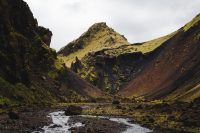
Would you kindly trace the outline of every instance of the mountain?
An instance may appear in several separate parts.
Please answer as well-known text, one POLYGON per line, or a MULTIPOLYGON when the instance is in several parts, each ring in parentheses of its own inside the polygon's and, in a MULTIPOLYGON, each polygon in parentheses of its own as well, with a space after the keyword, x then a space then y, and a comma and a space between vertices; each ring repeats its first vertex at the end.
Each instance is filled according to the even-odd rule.
POLYGON ((64 66, 62 61, 58 59, 55 50, 51 49, 50 45, 52 33, 49 29, 39 26, 28 6, 24 1, 20 0, 0 0, 0 65, 1 63, 0 72, 0 105, 4 105, 6 106, 11 105, 47 104, 51 104, 56 102, 60 102, 78 100, 90 99, 92 97, 103 97, 103 94, 95 87, 91 85, 84 80, 80 78, 73 72, 64 66), (71 83, 72 80, 77 83, 71 83))
POLYGON ((97 23, 93 25, 83 34, 77 39, 71 42, 61 49, 58 53, 68 67, 70 67, 72 62, 74 62, 76 58, 81 59, 86 55, 91 52, 97 51, 103 49, 103 48, 120 46, 121 45, 129 44, 124 36, 116 32, 111 28, 110 28, 106 25, 107 24, 103 22, 101 23, 97 23))
POLYGON ((159 99, 161 98, 169 100, 174 100, 191 101, 196 98, 200 97, 200 51, 199 53, 200 47, 200 13, 190 22, 183 27, 172 37, 167 41, 158 49, 158 53, 156 57, 150 61, 148 63, 143 70, 139 72, 135 78, 125 87, 119 92, 122 96, 129 97, 143 97, 151 99, 159 99))
MULTIPOLYGON (((67 52, 63 58, 67 59, 65 63, 71 63, 71 69, 85 79, 102 90, 115 95, 119 90, 119 94, 125 97, 143 97, 151 99, 164 98, 168 100, 171 99, 177 99, 192 100, 199 96, 199 81, 198 68, 199 59, 198 61, 199 37, 199 14, 190 22, 180 29, 168 35, 147 42, 131 44, 126 42, 119 45, 110 46, 87 50, 88 48, 82 47, 75 52, 67 52), (73 54, 73 61, 69 61, 71 58, 73 54), (82 51, 86 52, 81 56, 82 51)), ((87 44, 92 44, 100 46, 98 38, 94 41, 88 41, 87 44)), ((80 43, 83 39, 83 35, 87 34, 87 32, 77 39, 80 43)), ((89 28, 90 34, 94 34, 97 32, 91 31, 89 28)), ((100 38, 102 43, 104 38, 100 38)), ((106 34, 107 38, 111 35, 106 34)), ((74 44, 74 41, 68 44, 74 44)))
POLYGON ((97 27, 102 29, 97 31, 106 31, 103 29, 110 29, 103 22, 95 24, 85 33, 79 38, 77 40, 70 43, 58 52, 63 55, 59 57, 64 59, 66 64, 71 64, 71 69, 75 72, 79 74, 80 76, 99 88, 109 93, 115 93, 127 83, 130 82, 145 65, 147 63, 155 56, 157 55, 155 51, 161 45, 173 36, 174 36, 176 32, 166 36, 157 39, 142 43, 132 44, 128 43, 126 39, 122 36, 115 32, 108 32, 102 37, 95 37, 95 39, 88 39, 86 35, 91 34, 95 36, 99 36, 99 32, 94 32, 97 30, 90 30, 97 27), (89 44, 89 50, 88 47, 82 47, 75 52, 71 52, 74 50, 72 48, 70 53, 69 50, 72 46, 74 47, 82 43, 73 43, 76 42, 81 42, 86 39, 88 42, 83 44, 89 44), (116 34, 119 39, 124 41, 115 40, 116 44, 111 41, 107 41, 107 38, 113 37, 113 34, 116 34), (93 46, 97 48, 92 49, 93 46), (112 43, 107 45, 108 42, 112 43))

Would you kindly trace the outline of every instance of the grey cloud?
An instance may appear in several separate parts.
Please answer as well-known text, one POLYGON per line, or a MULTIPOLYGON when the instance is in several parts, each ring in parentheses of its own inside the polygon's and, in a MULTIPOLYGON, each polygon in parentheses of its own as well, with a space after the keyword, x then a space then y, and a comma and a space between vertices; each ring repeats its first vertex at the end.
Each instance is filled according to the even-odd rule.
POLYGON ((200 12, 200 0, 25 0, 29 5, 32 10, 35 17, 37 18, 40 25, 50 28, 53 32, 53 38, 51 46, 57 50, 58 50, 69 42, 77 38, 84 32, 94 23, 102 21, 107 22, 108 25, 113 28, 120 33, 125 35, 130 42, 140 42, 149 40, 167 34, 176 30, 192 19, 196 15, 200 12))

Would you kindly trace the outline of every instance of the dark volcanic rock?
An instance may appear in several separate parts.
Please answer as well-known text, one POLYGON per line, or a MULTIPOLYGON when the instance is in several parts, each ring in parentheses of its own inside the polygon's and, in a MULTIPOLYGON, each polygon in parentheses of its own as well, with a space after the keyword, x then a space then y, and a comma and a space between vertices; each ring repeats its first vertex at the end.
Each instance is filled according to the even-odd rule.
POLYGON ((80 115, 82 111, 82 108, 80 106, 76 106, 70 105, 72 106, 68 106, 65 110, 65 115, 69 116, 74 115, 80 115))
POLYGON ((55 124, 49 127, 50 128, 54 128, 63 127, 60 125, 55 124))
POLYGON ((9 114, 8 115, 10 119, 19 119, 20 118, 18 113, 11 111, 7 113, 9 114))

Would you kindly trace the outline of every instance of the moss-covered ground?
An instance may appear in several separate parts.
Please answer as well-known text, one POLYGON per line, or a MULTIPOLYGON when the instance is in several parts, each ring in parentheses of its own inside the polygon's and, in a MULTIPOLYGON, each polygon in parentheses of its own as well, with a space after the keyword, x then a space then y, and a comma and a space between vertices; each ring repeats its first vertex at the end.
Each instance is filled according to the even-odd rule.
POLYGON ((200 130, 200 126, 198 123, 199 121, 194 118, 192 118, 193 115, 197 115, 199 114, 195 113, 195 108, 191 109, 179 106, 179 104, 171 103, 166 103, 162 101, 156 101, 152 102, 141 102, 125 103, 117 105, 107 104, 98 104, 95 106, 91 106, 91 108, 87 108, 83 110, 83 114, 96 115, 121 116, 133 118, 135 122, 152 129, 158 129, 162 131, 168 130, 172 132, 191 132, 198 133, 200 130), (189 113, 191 115, 186 115, 189 113))

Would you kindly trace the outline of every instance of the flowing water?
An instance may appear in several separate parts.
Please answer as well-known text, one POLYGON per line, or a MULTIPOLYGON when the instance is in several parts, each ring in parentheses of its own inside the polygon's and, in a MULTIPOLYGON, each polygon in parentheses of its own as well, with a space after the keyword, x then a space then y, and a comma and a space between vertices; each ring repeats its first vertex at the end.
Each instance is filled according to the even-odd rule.
MULTIPOLYGON (((64 111, 58 111, 60 112, 56 112, 50 113, 48 117, 51 117, 52 119, 52 124, 48 125, 50 126, 45 126, 42 128, 44 131, 44 133, 71 133, 71 131, 69 129, 73 127, 80 127, 85 125, 81 123, 79 123, 69 124, 68 121, 70 117, 71 116, 68 116, 64 115, 64 111)), ((101 119, 105 118, 115 122, 121 123, 126 125, 129 127, 122 133, 147 133, 152 132, 151 130, 140 126, 141 125, 130 123, 129 121, 131 120, 127 118, 117 118, 111 117, 97 116, 81 115, 81 117, 91 117, 96 118, 94 117, 103 118, 101 119)), ((35 133, 37 132, 32 132, 35 133)))

